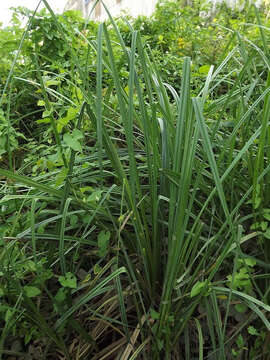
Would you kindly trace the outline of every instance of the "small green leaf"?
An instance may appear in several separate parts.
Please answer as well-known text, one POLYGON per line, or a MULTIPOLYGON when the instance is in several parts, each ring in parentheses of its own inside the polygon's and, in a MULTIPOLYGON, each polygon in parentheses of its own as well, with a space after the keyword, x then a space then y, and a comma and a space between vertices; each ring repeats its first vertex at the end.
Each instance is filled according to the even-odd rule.
POLYGON ((264 221, 263 220, 260 224, 262 231, 265 231, 267 229, 268 225, 268 223, 264 221))
POLYGON ((76 225, 78 221, 78 216, 77 216, 73 214, 73 215, 70 216, 70 224, 72 227, 76 225))
POLYGON ((37 104, 39 106, 45 106, 45 101, 43 100, 39 100, 37 104))
POLYGON ((74 130, 73 130, 72 134, 75 139, 78 140, 83 139, 84 135, 83 134, 80 130, 76 129, 74 130))
POLYGON ((66 305, 67 292, 67 288, 61 287, 63 288, 60 288, 54 298, 55 302, 54 303, 54 310, 58 313, 62 313, 65 305, 66 305))
POLYGON ((103 257, 107 254, 108 250, 108 245, 110 237, 110 232, 108 231, 104 231, 104 230, 99 233, 98 238, 99 256, 101 257, 103 257))
POLYGON ((68 174, 68 168, 63 167, 59 173, 57 174, 55 182, 56 186, 58 186, 62 185, 62 184, 66 178, 68 174))
POLYGON ((38 124, 45 123, 51 123, 51 119, 49 118, 43 118, 45 119, 40 119, 36 120, 37 125, 38 124))
POLYGON ((64 287, 73 289, 77 288, 77 280, 75 276, 75 275, 70 272, 69 272, 64 275, 66 276, 60 276, 59 279, 60 284, 64 287))
POLYGON ((99 264, 95 264, 94 267, 94 274, 97 275, 101 272, 102 269, 99 264))
POLYGON ((248 332, 250 335, 254 335, 258 336, 259 334, 257 330, 253 326, 249 326, 248 328, 248 332))
POLYGON ((192 298, 196 296, 201 293, 204 288, 206 284, 206 281, 200 282, 202 281, 197 281, 199 282, 196 282, 194 286, 193 285, 190 295, 191 299, 192 298))
POLYGON ((88 202, 98 202, 100 199, 102 194, 102 190, 96 190, 98 191, 94 191, 87 199, 88 202))
POLYGON ((40 273, 35 278, 35 284, 38 284, 43 285, 47 280, 51 279, 54 275, 51 269, 44 269, 44 268, 40 266, 40 273))
POLYGON ((37 270, 35 262, 31 260, 27 261, 24 265, 25 270, 32 271, 30 272, 35 272, 37 270))
POLYGON ((160 315, 160 314, 153 309, 151 307, 150 311, 150 315, 152 319, 157 320, 159 319, 160 315))
POLYGON ((263 233, 264 237, 270 240, 270 229, 269 227, 266 231, 266 232, 263 233))
POLYGON ((85 192, 89 192, 94 190, 93 189, 91 186, 88 186, 80 188, 80 190, 84 195, 85 192))
POLYGON ((242 348, 244 345, 244 340, 242 335, 240 334, 237 339, 236 342, 238 346, 238 348, 242 348))
POLYGON ((64 128, 67 124, 69 122, 64 119, 59 119, 57 122, 57 132, 60 134, 62 132, 63 126, 64 128))
POLYGON ((30 298, 35 297, 41 294, 41 292, 39 288, 32 286, 25 286, 24 289, 26 296, 30 298))
POLYGON ((52 110, 45 110, 42 115, 42 118, 45 118, 50 117, 50 116, 52 112, 52 110))
POLYGON ((45 85, 47 86, 45 87, 54 86, 60 84, 60 80, 50 80, 46 81, 45 85))
POLYGON ((10 320, 12 316, 12 311, 10 308, 6 311, 5 316, 5 322, 8 323, 9 323, 10 320))
POLYGON ((71 134, 67 133, 63 135, 63 138, 64 142, 72 149, 75 151, 77 151, 82 152, 82 148, 80 142, 74 138, 71 134))
POLYGON ((199 73, 202 74, 207 75, 210 69, 210 65, 204 65, 199 68, 199 73))
POLYGON ((256 264, 256 260, 251 258, 248 258, 244 259, 244 261, 247 266, 254 267, 256 264))
POLYGON ((66 290, 64 288, 60 288, 56 294, 55 297, 55 301, 59 304, 63 303, 66 299, 66 290))
POLYGON ((259 222, 254 222, 256 223, 253 223, 250 227, 251 230, 255 230, 259 228, 260 226, 259 222))
POLYGON ((270 214, 268 213, 264 213, 263 216, 266 220, 270 221, 270 214))

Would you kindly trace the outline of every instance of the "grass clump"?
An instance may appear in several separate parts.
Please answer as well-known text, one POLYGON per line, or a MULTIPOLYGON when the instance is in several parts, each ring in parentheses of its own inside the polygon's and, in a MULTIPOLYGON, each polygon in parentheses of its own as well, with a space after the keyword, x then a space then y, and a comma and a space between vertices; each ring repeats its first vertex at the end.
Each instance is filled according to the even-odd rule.
POLYGON ((256 20, 260 38, 258 43, 243 37, 240 31, 230 31, 221 60, 210 66, 187 56, 181 58, 181 80, 177 85, 169 83, 160 69, 162 61, 156 61, 157 53, 149 48, 145 38, 136 28, 136 22, 116 23, 111 17, 108 23, 83 26, 79 19, 75 37, 70 28, 72 13, 63 18, 55 16, 45 0, 49 13, 40 27, 49 28, 48 36, 58 39, 56 43, 47 42, 45 47, 56 46, 59 52, 50 59, 46 58, 37 34, 31 33, 34 22, 32 17, 24 37, 31 50, 30 62, 26 50, 18 54, 19 66, 13 66, 5 84, 1 103, 5 127, 1 169, 1 226, 0 271, 1 321, 0 356, 78 359, 200 359, 267 358, 269 353, 267 336, 270 326, 268 319, 269 305, 269 185, 269 67, 267 27, 261 25, 260 12, 254 7, 250 8, 256 20), (34 99, 35 108, 31 109, 20 102, 24 99, 31 105, 30 91, 34 99), (21 148, 25 153, 23 158, 18 154, 21 148))

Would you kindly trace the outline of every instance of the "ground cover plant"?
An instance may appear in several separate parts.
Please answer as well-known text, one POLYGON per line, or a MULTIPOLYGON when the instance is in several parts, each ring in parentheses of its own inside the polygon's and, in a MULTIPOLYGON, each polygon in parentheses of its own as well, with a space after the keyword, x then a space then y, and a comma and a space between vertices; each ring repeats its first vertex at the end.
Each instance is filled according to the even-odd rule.
POLYGON ((14 28, 1 30, 0 41, 11 40, 8 56, 3 53, 0 135, 1 236, 0 245, 0 359, 269 359, 269 242, 270 236, 269 175, 270 137, 269 126, 270 100, 269 21, 265 15, 265 9, 247 5, 244 12, 224 7, 202 19, 199 15, 205 5, 196 2, 191 9, 178 2, 161 2, 152 18, 110 20, 103 24, 88 23, 73 11, 57 17, 44 0, 47 10, 31 16, 25 32, 19 27, 18 18, 22 13, 32 15, 25 9, 16 10, 14 28), (212 44, 211 39, 221 40, 212 44))

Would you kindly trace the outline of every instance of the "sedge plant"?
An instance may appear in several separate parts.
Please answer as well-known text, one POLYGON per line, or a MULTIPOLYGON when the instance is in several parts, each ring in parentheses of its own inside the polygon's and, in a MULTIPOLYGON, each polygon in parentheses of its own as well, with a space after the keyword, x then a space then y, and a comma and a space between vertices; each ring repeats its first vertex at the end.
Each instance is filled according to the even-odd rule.
MULTIPOLYGON (((190 58, 184 57, 179 94, 170 84, 165 82, 153 59, 151 51, 140 34, 129 24, 131 44, 127 46, 116 23, 109 13, 110 23, 100 23, 96 38, 89 38, 83 33, 77 32, 96 57, 95 87, 89 85, 87 67, 82 66, 75 49, 69 46, 70 58, 80 82, 75 75, 71 81, 80 91, 80 107, 73 123, 61 125, 52 107, 52 98, 68 101, 59 91, 52 92, 43 79, 38 50, 35 55, 37 78, 36 85, 42 95, 60 165, 58 169, 33 179, 26 175, 1 168, 0 175, 12 180, 13 192, 2 199, 2 203, 13 201, 19 213, 26 217, 28 226, 21 232, 11 234, 13 242, 0 255, 6 259, 1 269, 17 295, 16 308, 22 308, 28 320, 40 325, 40 329, 67 358, 71 358, 62 333, 71 329, 83 338, 85 347, 81 351, 79 357, 130 359, 171 359, 192 358, 192 347, 196 346, 196 356, 200 359, 208 358, 227 359, 231 341, 242 329, 241 324, 230 338, 227 337, 227 326, 231 317, 232 299, 244 304, 249 312, 245 326, 257 319, 269 331, 270 325, 266 315, 270 310, 266 285, 270 279, 267 273, 257 279, 252 273, 251 260, 263 269, 268 267, 263 255, 265 233, 257 231, 250 232, 250 224, 261 216, 265 216, 267 204, 258 200, 267 190, 263 183, 269 177, 268 150, 269 89, 268 58, 254 44, 244 45, 240 34, 233 33, 229 42, 233 47, 216 68, 211 66, 200 88, 194 90, 190 58), (32 254, 25 245, 21 251, 33 261, 33 272, 41 278, 46 263, 65 289, 56 293, 47 286, 46 279, 38 283, 33 280, 30 291, 18 275, 18 264, 15 258, 10 264, 11 249, 21 238, 31 243, 32 254), (33 300, 42 293, 50 302, 55 312, 53 329, 48 325, 50 321, 33 300), (121 78, 116 55, 120 50, 128 66, 128 79, 121 78), (239 260, 249 281, 248 286, 234 282, 238 274, 239 260), (77 284, 75 275, 81 266, 92 274, 77 284), (112 330, 116 333, 113 343, 100 350, 106 341, 106 330, 112 330), (245 254, 245 244, 257 240, 261 248, 253 247, 250 254, 245 254), (258 60, 267 66, 260 74, 254 71, 258 60), (88 317, 90 325, 86 329, 80 321, 80 314, 88 317), (209 339, 206 349, 204 338, 205 327, 203 321, 207 324, 209 339), (87 146, 90 136, 95 136, 95 146, 87 146), (93 164, 92 168, 82 166, 89 161, 93 164), (92 180, 100 186, 93 191, 92 180), (92 132, 88 133, 84 124, 92 127, 92 132), (83 195, 88 191, 93 192, 87 198, 83 195), (44 242, 49 243, 49 251, 44 246, 44 242), (190 336, 196 332, 196 341, 190 336), (28 191, 22 195, 22 187, 28 191), (42 260, 45 252, 47 261, 42 260)), ((63 42, 68 43, 66 35, 48 3, 44 0, 63 42)), ((264 30, 260 27, 263 44, 266 44, 264 30)), ((2 344, 9 328, 5 326, 2 344)))

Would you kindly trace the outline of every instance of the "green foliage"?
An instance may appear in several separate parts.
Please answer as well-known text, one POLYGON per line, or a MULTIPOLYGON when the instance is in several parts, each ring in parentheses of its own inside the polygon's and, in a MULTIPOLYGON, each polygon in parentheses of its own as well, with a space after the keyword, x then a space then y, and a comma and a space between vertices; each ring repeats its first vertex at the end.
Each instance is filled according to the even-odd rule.
POLYGON ((101 257, 105 256, 108 252, 108 248, 110 237, 110 233, 109 231, 105 232, 106 231, 101 231, 98 236, 98 240, 99 256, 101 257))
POLYGON ((190 296, 191 298, 196 296, 200 294, 204 289, 206 284, 206 281, 201 282, 199 281, 195 283, 191 290, 190 296))
POLYGON ((61 276, 59 277, 59 281, 62 286, 66 288, 76 289, 77 285, 77 280, 75 275, 69 272, 64 275, 66 276, 61 276))
POLYGON ((19 141, 18 141, 20 138, 26 140, 25 136, 21 133, 20 132, 15 130, 15 128, 11 126, 11 125, 7 119, 4 114, 4 111, 0 109, 0 157, 2 158, 3 154, 5 154, 9 152, 13 152, 14 150, 18 149, 19 145, 19 141))
POLYGON ((60 15, 44 10, 33 17, 18 52, 22 31, 18 18, 33 15, 25 8, 16 9, 11 28, 0 29, 0 45, 11 42, 2 53, 1 78, 0 151, 1 161, 0 236, 0 359, 14 350, 13 337, 24 343, 23 349, 28 352, 41 338, 45 338, 44 359, 60 354, 64 359, 107 358, 169 359, 184 354, 186 359, 207 357, 223 360, 233 357, 254 356, 260 347, 269 356, 269 349, 264 344, 270 324, 269 262, 270 258, 269 233, 269 122, 269 20, 262 10, 249 5, 242 11, 221 6, 216 12, 210 12, 207 5, 198 1, 187 7, 181 1, 160 1, 152 18, 119 19, 100 24, 85 21, 75 12, 70 11, 60 15))
POLYGON ((229 286, 233 289, 246 291, 244 292, 248 294, 251 292, 252 288, 251 279, 251 275, 253 271, 253 267, 256 265, 256 261, 252 259, 246 259, 242 260, 242 259, 238 261, 238 267, 239 267, 234 275, 235 276, 230 275, 226 278, 228 278, 229 286))
POLYGON ((26 296, 30 298, 35 297, 41 294, 40 288, 39 290, 37 287, 31 286, 25 286, 24 289, 26 296))
POLYGON ((75 151, 82 152, 82 147, 79 141, 79 140, 83 138, 83 135, 81 131, 77 129, 74 129, 72 133, 68 133, 64 134, 63 139, 66 144, 73 150, 75 151))

